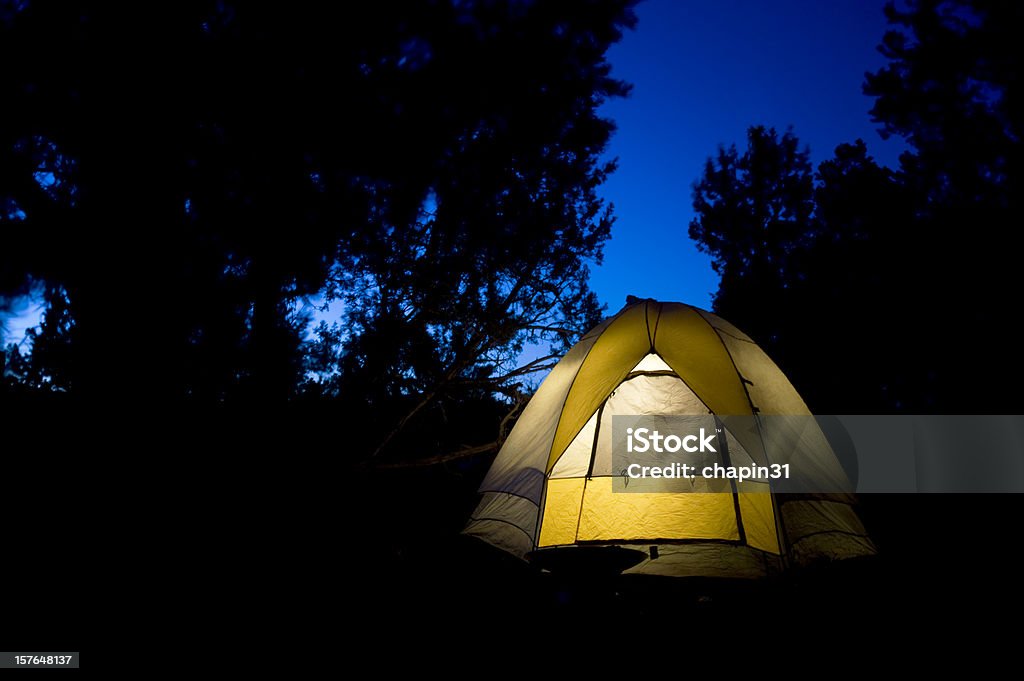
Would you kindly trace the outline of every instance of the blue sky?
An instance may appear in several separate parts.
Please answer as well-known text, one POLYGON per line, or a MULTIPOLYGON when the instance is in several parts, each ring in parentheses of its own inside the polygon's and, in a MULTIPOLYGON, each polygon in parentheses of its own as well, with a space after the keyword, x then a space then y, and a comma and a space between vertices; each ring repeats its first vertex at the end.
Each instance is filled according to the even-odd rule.
POLYGON ((903 147, 897 140, 882 141, 868 115, 873 100, 860 93, 865 71, 878 69, 886 62, 876 49, 886 28, 882 0, 721 0, 697 3, 674 0, 648 0, 637 7, 639 23, 607 54, 615 76, 635 85, 630 98, 609 101, 601 113, 615 120, 619 128, 609 146, 608 157, 619 157, 620 167, 601 190, 605 198, 614 203, 618 218, 605 251, 604 265, 593 270, 591 285, 612 313, 624 305, 626 294, 685 302, 707 308, 718 283, 707 256, 700 254, 686 233, 692 216, 691 186, 719 144, 743 146, 747 127, 760 123, 783 131, 787 126, 809 147, 815 164, 828 158, 838 144, 862 137, 879 163, 894 166, 903 147))
MULTIPOLYGON (((899 140, 882 141, 868 115, 872 100, 860 93, 865 71, 879 69, 885 61, 876 49, 886 28, 882 0, 710 0, 703 2, 675 0, 648 0, 637 7, 639 23, 607 54, 615 76, 633 84, 632 96, 606 103, 601 112, 619 125, 606 156, 619 158, 620 166, 600 192, 614 204, 617 218, 602 266, 594 268, 590 284, 612 313, 623 305, 627 294, 708 306, 718 283, 709 261, 686 235, 691 217, 691 184, 699 177, 705 160, 722 144, 743 144, 747 127, 760 123, 783 130, 789 125, 810 150, 816 163, 829 157, 836 145, 862 137, 879 162, 892 166, 903 148, 899 140)), ((24 299, 19 314, 7 320, 5 339, 21 339, 25 328, 37 323, 42 310, 36 300, 24 299)))
MULTIPOLYGON (((10 342, 22 343, 27 329, 39 324, 45 309, 45 305, 38 296, 24 296, 14 299, 10 317, 6 315, 0 317, 0 350, 10 342)), ((22 344, 22 350, 27 352, 28 348, 22 344)))

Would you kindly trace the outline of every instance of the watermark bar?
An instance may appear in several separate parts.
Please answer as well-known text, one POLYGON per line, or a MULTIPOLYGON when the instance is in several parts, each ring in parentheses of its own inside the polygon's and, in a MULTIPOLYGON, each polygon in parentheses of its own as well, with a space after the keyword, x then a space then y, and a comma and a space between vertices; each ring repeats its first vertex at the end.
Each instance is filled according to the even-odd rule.
POLYGON ((23 668, 27 669, 36 668, 71 668, 75 669, 79 668, 79 652, 0 652, 0 669, 23 668))
MULTIPOLYGON (((797 416, 779 415, 613 415, 610 466, 597 467, 596 473, 613 477, 613 491, 628 493, 770 492, 807 494, 952 492, 973 493, 1024 492, 1024 415, 797 416)), ((600 442, 596 461, 600 464, 600 442)))

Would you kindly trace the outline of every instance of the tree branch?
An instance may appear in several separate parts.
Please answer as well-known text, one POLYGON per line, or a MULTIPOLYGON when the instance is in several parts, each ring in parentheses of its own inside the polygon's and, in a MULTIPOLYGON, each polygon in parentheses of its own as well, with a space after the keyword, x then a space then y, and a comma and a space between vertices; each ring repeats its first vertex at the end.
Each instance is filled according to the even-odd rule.
MULTIPOLYGON (((403 416, 397 424, 380 443, 369 457, 376 458, 405 427, 412 418, 432 402, 443 387, 452 382, 455 377, 477 357, 484 348, 482 345, 487 335, 485 328, 478 328, 462 350, 463 356, 457 356, 448 372, 430 391, 424 394, 419 403, 403 416)), ((527 268, 498 307, 502 310, 506 310, 531 277, 527 268)))
POLYGON ((524 327, 527 330, 532 330, 553 332, 565 336, 571 336, 577 333, 576 331, 563 327, 549 326, 532 325, 524 327))
POLYGON ((465 448, 449 453, 421 459, 415 459, 389 463, 380 463, 372 466, 377 469, 399 469, 424 467, 478 455, 497 450, 500 442, 496 441, 488 444, 465 448))

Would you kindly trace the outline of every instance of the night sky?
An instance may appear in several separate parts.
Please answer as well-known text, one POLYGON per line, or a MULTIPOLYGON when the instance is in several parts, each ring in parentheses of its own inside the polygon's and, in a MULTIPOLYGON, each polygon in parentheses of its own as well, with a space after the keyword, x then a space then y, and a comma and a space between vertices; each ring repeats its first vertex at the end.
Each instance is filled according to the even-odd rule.
MULTIPOLYGON (((791 125, 801 141, 810 146, 815 164, 829 157, 836 145, 861 137, 879 162, 893 167, 903 146, 897 140, 883 141, 867 115, 873 101, 860 92, 864 74, 885 64, 877 48, 886 27, 882 0, 833 0, 825 3, 806 0, 682 2, 675 0, 648 0, 637 7, 639 25, 608 52, 614 76, 634 84, 631 97, 607 102, 602 111, 619 126, 606 155, 620 159, 620 166, 601 191, 614 206, 617 218, 602 266, 594 268, 591 285, 611 313, 621 308, 627 294, 685 302, 708 308, 718 283, 709 261, 686 235, 691 215, 691 185, 699 177, 705 160, 722 144, 743 146, 747 127, 761 123, 782 130, 791 125)), ((19 315, 7 320, 5 339, 21 339, 25 328, 38 322, 43 307, 37 301, 24 300, 19 315)))
POLYGON ((700 254, 686 232, 692 216, 691 185, 700 176, 705 160, 722 144, 744 146, 746 128, 760 123, 783 131, 788 125, 809 148, 815 165, 829 157, 837 144, 863 138, 873 156, 882 164, 894 166, 903 147, 897 140, 882 141, 868 115, 873 100, 860 93, 865 71, 881 68, 885 59, 876 51, 886 27, 882 0, 833 0, 821 3, 804 0, 688 2, 649 0, 637 6, 638 26, 608 52, 614 75, 635 85, 630 98, 608 102, 602 111, 619 125, 607 155, 620 158, 620 167, 603 188, 603 195, 614 204, 618 218, 601 267, 593 271, 592 286, 611 312, 621 308, 627 294, 708 306, 718 283, 707 256, 700 254))

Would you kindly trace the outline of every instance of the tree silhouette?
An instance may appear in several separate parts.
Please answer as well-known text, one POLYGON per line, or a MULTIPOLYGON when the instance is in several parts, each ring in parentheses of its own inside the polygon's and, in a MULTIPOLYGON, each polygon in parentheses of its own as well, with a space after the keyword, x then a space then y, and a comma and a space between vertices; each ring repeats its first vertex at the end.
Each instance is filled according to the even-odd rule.
POLYGON ((1019 4, 982 0, 909 2, 903 12, 890 5, 885 10, 894 28, 886 33, 881 49, 891 63, 867 77, 864 92, 876 98, 872 114, 884 133, 902 136, 913 149, 901 158, 900 182, 913 194, 918 240, 905 253, 920 295, 913 309, 923 342, 916 348, 923 364, 931 367, 923 377, 932 407, 952 411, 1005 413, 1009 406, 1022 404, 1013 386, 1020 382, 1020 368, 1004 363, 980 329, 997 329, 1010 310, 1007 292, 1016 290, 1021 246, 1021 128, 1020 56, 1016 40, 1024 26, 1024 9, 1019 4), (964 291, 979 292, 965 300, 964 291), (951 309, 956 308, 956 322, 951 321, 951 309))
POLYGON ((935 214, 944 212, 951 203, 974 204, 974 209, 1000 206, 1019 180, 1021 123, 1019 71, 1020 58, 1016 49, 1017 34, 1024 20, 1024 11, 1018 4, 985 0, 910 1, 903 12, 890 2, 885 11, 894 28, 886 32, 880 50, 891 62, 877 72, 867 74, 864 91, 876 99, 871 113, 884 136, 899 135, 915 150, 902 158, 906 178, 925 194, 935 214))
POLYGON ((714 307, 756 337, 785 368, 814 409, 820 412, 1002 413, 1021 402, 1015 388, 1021 371, 992 350, 988 329, 998 328, 1008 309, 1004 292, 1015 290, 1020 248, 1020 123, 1017 75, 1021 60, 1013 46, 1021 25, 1021 9, 1012 3, 980 2, 910 2, 906 11, 886 10, 896 29, 887 32, 881 49, 891 63, 866 79, 865 92, 877 98, 872 114, 885 135, 902 135, 911 146, 895 172, 877 166, 862 141, 837 147, 835 157, 820 164, 812 183, 806 153, 797 154, 797 138, 751 127, 745 153, 722 149, 693 189, 696 216, 689 233, 713 258, 722 278, 714 307))
POLYGON ((690 224, 689 233, 700 249, 712 256, 714 269, 723 277, 715 299, 715 308, 728 318, 743 319, 750 333, 779 345, 786 345, 779 337, 784 331, 773 311, 760 303, 760 297, 768 296, 780 303, 796 274, 792 269, 794 253, 812 237, 813 184, 808 150, 800 149, 798 140, 789 130, 780 137, 774 129, 758 126, 748 129, 746 150, 740 155, 735 146, 720 148, 717 157, 707 161, 703 177, 694 185, 693 202, 696 217, 690 224))
POLYGON ((603 54, 634 19, 628 2, 581 2, 371 3, 348 8, 343 18, 315 3, 260 7, 232 3, 194 2, 131 12, 90 3, 52 8, 33 2, 6 10, 0 25, 6 121, 0 129, 0 220, 14 225, 0 254, 0 292, 23 293, 28 281, 45 281, 51 305, 69 318, 59 354, 45 349, 54 332, 46 329, 34 341, 36 374, 57 377, 78 401, 153 408, 184 403, 271 405, 291 399, 335 399, 357 405, 387 432, 397 432, 428 406, 449 411, 468 400, 486 401, 492 438, 502 412, 494 392, 518 398, 525 373, 512 363, 525 344, 565 346, 599 314, 587 283, 587 263, 598 261, 613 218, 595 192, 612 165, 597 162, 614 126, 595 112, 605 98, 626 94, 627 86, 611 77, 603 54), (324 291, 340 321, 307 337, 311 306, 324 291), (47 59, 27 58, 45 43, 47 59))
POLYGON ((804 397, 821 413, 884 413, 906 410, 917 400, 921 383, 916 377, 922 366, 914 354, 918 338, 913 310, 920 292, 911 259, 918 237, 911 202, 894 172, 877 165, 862 140, 837 146, 834 157, 820 164, 815 175, 813 233, 796 259, 790 304, 778 311, 790 328, 788 348, 780 348, 780 357, 793 366, 793 377, 805 388, 804 397))

